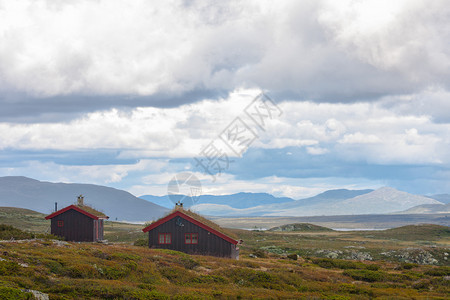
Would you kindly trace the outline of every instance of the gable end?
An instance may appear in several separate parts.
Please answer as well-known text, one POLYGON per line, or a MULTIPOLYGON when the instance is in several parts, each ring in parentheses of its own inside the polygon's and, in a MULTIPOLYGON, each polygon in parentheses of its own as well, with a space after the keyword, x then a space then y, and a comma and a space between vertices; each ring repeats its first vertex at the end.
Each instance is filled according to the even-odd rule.
POLYGON ((153 223, 142 230, 143 232, 147 232, 157 227, 178 216, 204 229, 221 238, 226 241, 235 245, 239 242, 218 231, 204 224, 189 216, 185 214, 180 211, 176 211, 167 216, 153 223))

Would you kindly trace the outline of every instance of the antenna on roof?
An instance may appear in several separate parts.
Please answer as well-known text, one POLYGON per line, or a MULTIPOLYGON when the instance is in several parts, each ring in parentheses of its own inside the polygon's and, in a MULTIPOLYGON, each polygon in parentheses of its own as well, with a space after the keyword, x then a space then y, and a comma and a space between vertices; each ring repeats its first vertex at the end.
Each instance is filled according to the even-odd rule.
POLYGON ((83 206, 84 204, 84 199, 83 195, 79 195, 77 199, 77 205, 79 206, 83 206))

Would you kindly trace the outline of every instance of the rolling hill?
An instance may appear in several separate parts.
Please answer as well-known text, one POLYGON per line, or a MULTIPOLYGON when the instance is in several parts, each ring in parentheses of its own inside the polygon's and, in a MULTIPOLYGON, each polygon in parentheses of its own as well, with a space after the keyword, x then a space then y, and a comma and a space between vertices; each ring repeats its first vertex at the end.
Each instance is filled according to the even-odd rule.
POLYGON ((90 184, 75 184, 43 182, 25 177, 0 177, 0 206, 16 207, 29 209, 43 213, 48 214, 54 211, 55 202, 57 202, 59 209, 74 203, 78 195, 83 194, 85 197, 85 202, 93 207, 109 216, 111 220, 146 221, 157 219, 165 214, 168 210, 165 208, 134 196, 126 191, 116 189, 109 187, 90 184))
POLYGON ((399 213, 406 214, 450 214, 450 203, 448 204, 426 204, 415 206, 411 208, 401 212, 399 213))

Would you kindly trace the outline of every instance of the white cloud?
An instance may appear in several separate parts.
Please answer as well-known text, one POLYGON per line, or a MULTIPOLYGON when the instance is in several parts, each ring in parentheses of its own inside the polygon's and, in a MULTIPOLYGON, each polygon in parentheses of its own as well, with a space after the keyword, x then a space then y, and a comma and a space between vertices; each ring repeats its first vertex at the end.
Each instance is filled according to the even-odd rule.
MULTIPOLYGON (((120 0, 59 2, 19 0, 0 2, 0 90, 22 92, 33 97, 68 95, 164 95, 179 96, 195 90, 234 90, 240 87, 259 87, 275 91, 294 92, 312 99, 353 101, 393 93, 408 93, 434 85, 449 86, 450 54, 447 46, 450 34, 447 16, 450 8, 445 1, 344 1, 285 1, 275 5, 270 1, 232 1, 220 3, 169 1, 156 4, 146 1, 124 1, 120 0)), ((55 98, 52 105, 61 105, 55 98)), ((133 102, 133 97, 123 101, 133 102)))
POLYGON ((340 140, 337 142, 344 144, 369 144, 380 143, 381 139, 377 136, 372 134, 366 135, 365 135, 360 132, 357 132, 353 134, 347 134, 340 140))
MULTIPOLYGON (((191 158, 198 155, 206 145, 217 137, 236 116, 243 116, 242 111, 258 92, 254 90, 239 90, 219 101, 205 100, 201 102, 168 109, 156 108, 138 108, 128 111, 115 109, 101 112, 90 113, 78 119, 65 123, 50 123, 20 124, 0 123, 0 149, 28 150, 93 151, 95 149, 119 149, 118 159, 135 159, 160 157, 167 158, 191 158)), ((258 139, 249 147, 268 149, 279 149, 287 147, 305 147, 310 155, 319 155, 332 152, 337 156, 345 159, 369 161, 380 163, 408 163, 423 162, 440 163, 450 162, 450 157, 444 150, 450 142, 450 125, 446 123, 434 123, 430 117, 422 115, 406 115, 400 110, 391 110, 383 101, 379 103, 331 104, 319 104, 311 102, 290 102, 278 103, 284 114, 270 121, 262 132, 248 119, 243 118, 258 134, 258 139)), ((226 147, 225 151, 231 156, 231 152, 226 147)))

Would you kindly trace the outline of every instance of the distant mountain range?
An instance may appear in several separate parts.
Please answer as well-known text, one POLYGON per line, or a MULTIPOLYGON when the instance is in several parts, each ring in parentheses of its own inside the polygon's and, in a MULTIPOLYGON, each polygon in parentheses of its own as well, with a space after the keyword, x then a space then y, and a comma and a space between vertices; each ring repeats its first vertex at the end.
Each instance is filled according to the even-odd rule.
MULTIPOLYGON (((448 213, 449 207, 443 203, 447 201, 449 195, 421 196, 411 194, 387 187, 374 190, 352 190, 342 189, 326 191, 313 197, 297 200, 286 197, 278 197, 265 193, 239 193, 228 195, 202 195, 191 208, 195 211, 204 215, 228 217, 235 216, 249 217, 254 216, 314 216, 407 213, 413 214, 440 213, 448 213)), ((86 203, 110 216, 111 220, 142 222, 153 220, 162 216, 174 207, 174 202, 183 196, 159 196, 145 195, 138 198, 125 191, 103 186, 87 184, 74 184, 43 182, 24 177, 0 177, 0 206, 7 206, 25 208, 48 214, 54 211, 54 203, 58 201, 58 207, 62 208, 76 202, 77 195, 84 194, 86 203)))
MULTIPOLYGON (((260 205, 277 204, 290 202, 294 202, 294 199, 287 197, 276 197, 267 193, 250 193, 243 192, 229 195, 202 195, 198 197, 196 203, 205 203, 221 205, 228 205, 234 208, 242 209, 254 207, 260 205)), ((138 197, 167 208, 173 208, 175 202, 183 197, 175 195, 167 196, 162 196, 144 195, 138 197)), ((188 206, 193 205, 190 202, 188 206)))
POLYGON ((43 213, 48 214, 54 211, 55 202, 58 202, 58 209, 65 207, 76 202, 77 196, 81 194, 85 196, 85 203, 104 213, 109 216, 111 220, 143 221, 150 221, 158 218, 164 215, 168 209, 142 199, 136 197, 125 191, 103 186, 88 184, 74 184, 43 182, 25 177, 0 177, 0 206, 7 206, 31 209, 43 213))
POLYGON ((387 214, 406 210, 418 205, 429 204, 444 204, 431 198, 411 194, 387 187, 374 190, 346 190, 344 189, 327 191, 314 197, 275 204, 266 204, 242 209, 230 206, 232 204, 221 204, 207 203, 199 202, 191 208, 206 215, 221 216, 304 216, 327 215, 378 214, 387 214))

